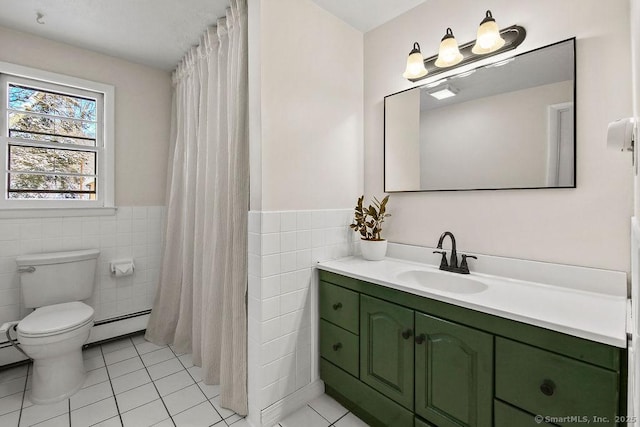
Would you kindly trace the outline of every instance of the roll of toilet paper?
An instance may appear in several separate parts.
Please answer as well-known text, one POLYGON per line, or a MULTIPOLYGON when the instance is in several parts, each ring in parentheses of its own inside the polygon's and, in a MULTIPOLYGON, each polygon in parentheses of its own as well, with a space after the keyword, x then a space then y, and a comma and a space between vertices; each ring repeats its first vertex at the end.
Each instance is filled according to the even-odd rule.
POLYGON ((130 260, 120 260, 111 262, 111 273, 116 277, 120 277, 129 276, 134 273, 135 267, 133 260, 129 259, 130 260))

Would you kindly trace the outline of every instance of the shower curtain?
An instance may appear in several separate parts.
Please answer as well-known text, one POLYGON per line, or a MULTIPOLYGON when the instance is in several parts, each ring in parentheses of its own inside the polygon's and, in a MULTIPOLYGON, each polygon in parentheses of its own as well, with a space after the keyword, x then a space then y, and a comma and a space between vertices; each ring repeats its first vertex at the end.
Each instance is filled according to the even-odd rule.
POLYGON ((159 286, 145 337, 156 344, 173 344, 177 351, 193 354, 194 364, 203 368, 203 381, 208 384, 220 384, 220 405, 243 415, 247 415, 247 328, 245 296, 247 285, 247 221, 249 198, 249 173, 247 71, 247 0, 233 0, 225 18, 219 19, 216 27, 209 28, 203 36, 200 45, 187 53, 173 74, 174 92, 171 157, 169 164, 165 245, 159 286))

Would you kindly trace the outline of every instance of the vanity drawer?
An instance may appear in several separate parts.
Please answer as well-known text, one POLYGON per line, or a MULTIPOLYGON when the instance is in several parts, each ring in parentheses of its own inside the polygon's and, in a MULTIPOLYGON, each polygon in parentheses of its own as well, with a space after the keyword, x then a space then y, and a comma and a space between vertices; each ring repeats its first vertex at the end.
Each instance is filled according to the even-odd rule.
POLYGON ((553 426, 556 424, 550 424, 543 421, 537 421, 534 415, 527 413, 495 399, 494 404, 494 427, 511 427, 515 426, 522 427, 553 426))
POLYGON ((354 376, 358 378, 359 368, 359 340, 357 336, 324 320, 320 320, 320 355, 324 358, 338 366, 354 376))
POLYGON ((341 287, 324 282, 320 282, 320 301, 319 303, 320 317, 355 334, 359 334, 359 294, 341 287))
MULTIPOLYGON (((495 355, 495 377, 496 397, 533 414, 558 418, 566 417, 605 417, 611 422, 597 425, 615 425, 614 420, 618 412, 619 375, 615 372, 503 338, 497 337, 495 355)), ((571 425, 577 421, 567 418, 567 421, 553 421, 562 426, 571 425)))

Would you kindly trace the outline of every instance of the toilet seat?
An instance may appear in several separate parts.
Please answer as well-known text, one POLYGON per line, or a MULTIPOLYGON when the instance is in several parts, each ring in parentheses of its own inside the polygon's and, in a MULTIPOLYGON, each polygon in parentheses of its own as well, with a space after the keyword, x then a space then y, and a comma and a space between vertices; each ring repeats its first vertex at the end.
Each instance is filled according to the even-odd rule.
POLYGON ((63 334, 81 328, 93 322, 94 316, 94 309, 86 304, 76 301, 41 307, 32 312, 19 322, 17 329, 18 335, 27 338, 48 337, 63 334))

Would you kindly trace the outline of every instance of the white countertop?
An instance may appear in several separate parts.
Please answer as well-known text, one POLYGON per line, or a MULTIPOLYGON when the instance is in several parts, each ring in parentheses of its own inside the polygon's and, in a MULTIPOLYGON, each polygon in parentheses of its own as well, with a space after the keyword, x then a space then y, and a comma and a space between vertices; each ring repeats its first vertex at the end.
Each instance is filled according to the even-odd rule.
MULTIPOLYGON (((433 266, 404 260, 389 258, 382 261, 370 262, 357 256, 318 263, 316 268, 361 280, 470 309, 556 331, 578 337, 622 348, 627 346, 626 326, 627 316, 627 301, 626 297, 501 277, 473 272, 465 277, 482 282, 489 287, 480 293, 464 294, 438 290, 398 280, 397 275, 405 271, 413 270, 440 271, 433 266)), ((458 274, 445 272, 441 274, 458 274)))

